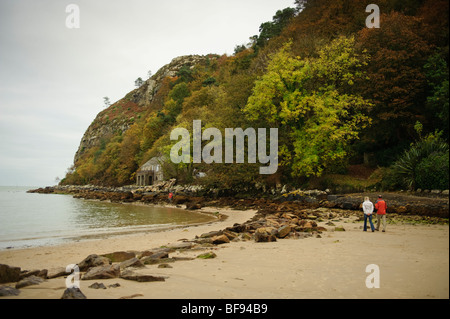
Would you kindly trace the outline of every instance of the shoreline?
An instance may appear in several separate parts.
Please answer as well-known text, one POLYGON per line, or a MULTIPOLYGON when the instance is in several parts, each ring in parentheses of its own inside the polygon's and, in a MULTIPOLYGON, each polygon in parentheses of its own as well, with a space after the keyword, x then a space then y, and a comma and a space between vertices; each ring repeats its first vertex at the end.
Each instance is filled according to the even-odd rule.
MULTIPOLYGON (((0 248, 0 252, 44 247, 52 247, 67 244, 71 242, 77 242, 93 240, 99 240, 107 238, 125 236, 135 234, 141 234, 149 232, 161 232, 173 229, 193 226, 197 226, 205 224, 212 224, 227 218, 228 216, 206 210, 203 211, 199 210, 197 211, 188 211, 191 213, 210 216, 213 219, 203 222, 198 222, 175 225, 165 225, 159 226, 159 224, 155 224, 116 228, 111 228, 96 234, 83 234, 81 233, 73 235, 60 236, 55 243, 50 242, 39 244, 14 247, 0 248)), ((186 211, 186 207, 177 206, 168 204, 164 205, 160 204, 154 204, 135 202, 124 202, 119 205, 134 205, 144 207, 169 208, 177 209, 186 211)), ((98 202, 103 202, 96 199, 86 199, 80 198, 76 200, 82 200, 98 202)), ((64 195, 71 196, 69 193, 64 195)), ((113 203, 110 200, 109 203, 113 203)))
MULTIPOLYGON (((224 207, 226 201, 215 200, 220 206, 195 206, 195 212, 224 216, 228 217, 197 225, 188 225, 159 231, 113 236, 108 238, 88 240, 53 246, 0 251, 0 264, 19 267, 23 270, 51 269, 79 263, 91 254, 103 255, 118 252, 131 252, 136 253, 157 248, 171 247, 167 267, 160 269, 156 263, 132 271, 145 276, 161 276, 165 282, 138 282, 117 277, 110 279, 80 280, 80 290, 90 299, 115 299, 126 298, 159 299, 374 299, 449 299, 449 222, 443 224, 416 224, 405 215, 389 214, 386 232, 363 232, 360 212, 290 202, 276 203, 259 199, 252 200, 235 199, 229 207, 224 207), (382 286, 378 289, 368 289, 365 284, 367 276, 366 267, 374 264, 380 267, 382 286), (239 233, 237 239, 213 244, 210 237, 202 237, 209 233, 219 234, 219 230, 239 233), (266 242, 257 242, 256 235, 262 228, 269 233, 266 242), (291 229, 287 237, 280 237, 284 222, 290 223, 291 229), (198 255, 206 252, 215 253, 216 259, 197 259, 198 255), (96 282, 103 283, 108 289, 95 289, 88 287, 96 282), (184 249, 186 243, 195 243, 192 248, 184 249), (118 283, 118 288, 108 288, 118 283), (276 237, 270 235, 275 229, 276 237)), ((22 288, 18 296, 1 297, 1 299, 60 299, 66 287, 65 276, 46 280, 38 285, 22 288)), ((161 201, 153 201, 151 205, 179 208, 180 204, 169 205, 161 201)), ((133 205, 149 205, 144 202, 126 202, 133 205)), ((15 282, 0 285, 14 287, 15 282)))
MULTIPOLYGON (((166 278, 165 282, 142 283, 118 278, 80 281, 80 290, 90 299, 142 298, 147 299, 342 299, 412 299, 447 299, 449 295, 449 225, 436 225, 388 224, 386 232, 362 232, 362 223, 352 214, 343 217, 320 221, 319 225, 327 227, 319 236, 283 239, 273 242, 259 243, 252 240, 231 242, 215 246, 206 247, 202 250, 180 249, 171 253, 171 257, 190 260, 178 261, 170 264, 172 268, 159 268, 155 265, 146 265, 139 273, 166 278), (379 265, 381 273, 381 288, 369 289, 365 286, 366 268, 369 264, 379 265), (88 287, 96 281, 106 286, 120 283, 119 288, 94 289, 88 287), (194 257, 205 251, 212 251, 218 256, 213 259, 199 259, 194 257), (344 227, 346 231, 338 231, 327 225, 333 219, 336 227, 344 227)), ((105 254, 117 251, 136 251, 180 243, 202 234, 245 222, 255 216, 257 210, 216 209, 229 218, 208 224, 143 234, 127 235, 50 247, 44 247, 0 252, 0 262, 27 270, 66 266, 71 263, 78 263, 90 254, 105 254)), ((1 297, 5 299, 60 299, 65 289, 65 277, 46 280, 38 285, 22 288, 19 296, 1 297)), ((211 211, 217 208, 203 209, 211 211)))
POLYGON ((203 233, 219 228, 229 227, 236 223, 244 223, 256 213, 256 211, 249 211, 245 212, 222 208, 218 209, 213 207, 203 209, 197 213, 210 214, 215 214, 211 211, 221 211, 221 216, 226 215, 226 218, 219 218, 209 222, 194 224, 173 226, 130 234, 111 235, 105 234, 106 238, 98 238, 82 240, 76 240, 70 243, 64 243, 56 245, 0 250, 0 264, 6 264, 24 269, 30 270, 39 268, 44 269, 60 267, 64 267, 69 264, 78 263, 90 254, 106 254, 114 251, 124 251, 128 250, 133 251, 149 249, 177 242, 181 237, 189 237, 194 231, 203 233), (57 260, 53 259, 49 261, 45 256, 58 255, 57 260), (62 262, 60 257, 67 253, 70 257, 62 262))

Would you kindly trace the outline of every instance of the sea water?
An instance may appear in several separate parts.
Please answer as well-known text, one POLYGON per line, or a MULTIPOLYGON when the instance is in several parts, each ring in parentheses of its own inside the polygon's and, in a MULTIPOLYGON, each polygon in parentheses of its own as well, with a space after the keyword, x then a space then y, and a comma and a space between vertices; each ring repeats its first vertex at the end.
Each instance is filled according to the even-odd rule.
POLYGON ((104 238, 115 235, 149 231, 162 229, 180 225, 187 225, 212 221, 214 217, 196 212, 187 211, 179 208, 159 207, 148 205, 125 204, 76 199, 69 195, 26 193, 34 187, 8 187, 0 186, 0 250, 15 248, 22 248, 53 245, 73 241, 97 238, 104 238))

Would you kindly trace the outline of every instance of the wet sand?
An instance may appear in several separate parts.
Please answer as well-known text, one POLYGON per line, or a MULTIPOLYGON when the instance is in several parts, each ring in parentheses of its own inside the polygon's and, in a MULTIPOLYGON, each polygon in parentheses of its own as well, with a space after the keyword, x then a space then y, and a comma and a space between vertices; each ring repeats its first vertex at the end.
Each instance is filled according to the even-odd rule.
MULTIPOLYGON (((340 298, 355 299, 378 298, 382 299, 449 298, 449 225, 428 225, 388 224, 387 232, 362 232, 362 223, 349 219, 334 223, 344 227, 346 231, 333 231, 334 227, 322 225, 330 230, 321 233, 321 238, 312 237, 300 239, 280 239, 276 242, 258 243, 251 241, 233 242, 212 247, 208 251, 214 251, 218 257, 211 259, 199 259, 180 261, 171 264, 172 268, 160 268, 156 265, 149 265, 136 272, 158 276, 167 276, 165 282, 140 283, 119 278, 104 280, 80 281, 81 291, 89 298, 114 299, 126 297, 157 299, 220 299, 224 298, 255 299, 336 299, 340 298), (365 279, 373 273, 366 272, 366 267, 373 264, 379 267, 380 288, 367 288, 365 279), (102 282, 106 286, 119 283, 121 287, 104 289, 87 288, 94 282, 102 282)), ((229 217, 223 221, 204 225, 179 228, 165 231, 93 240, 57 246, 0 251, 0 263, 21 267, 27 270, 60 267, 79 262, 89 255, 131 250, 140 251, 178 242, 182 239, 191 239, 204 233, 225 228, 249 220, 256 211, 236 211, 228 209, 203 208, 211 212, 219 211, 229 217)), ((59 299, 65 289, 65 277, 45 281, 39 285, 22 288, 19 296, 2 298, 20 299, 39 298, 59 299)), ((186 250, 173 253, 171 257, 195 257, 205 251, 186 250)))

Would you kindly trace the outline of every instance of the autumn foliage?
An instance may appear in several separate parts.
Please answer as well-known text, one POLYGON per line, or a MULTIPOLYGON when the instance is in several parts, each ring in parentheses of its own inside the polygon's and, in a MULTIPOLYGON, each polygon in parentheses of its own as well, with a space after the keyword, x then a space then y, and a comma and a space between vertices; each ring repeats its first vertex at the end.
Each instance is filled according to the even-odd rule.
POLYGON ((232 165, 228 164, 207 165, 203 164, 167 164, 164 169, 167 177, 174 177, 186 182, 193 182, 192 173, 196 171, 206 172, 208 176, 201 181, 217 187, 229 188, 235 185, 257 183, 285 183, 298 184, 312 177, 335 172, 345 172, 349 163, 390 167, 419 137, 415 128, 418 122, 423 126, 422 136, 440 130, 444 141, 448 142, 448 0, 379 0, 380 28, 368 29, 365 24, 367 1, 357 0, 296 0, 298 7, 279 10, 272 21, 261 24, 260 34, 250 38, 251 43, 237 46, 233 56, 210 55, 205 61, 194 66, 181 68, 176 76, 166 78, 152 101, 140 108, 135 105, 128 96, 103 111, 99 126, 119 116, 133 119, 128 130, 123 134, 113 133, 100 146, 87 150, 66 176, 62 183, 121 185, 134 183, 136 169, 153 156, 168 155, 172 142, 169 137, 171 130, 176 127, 191 129, 193 119, 200 119, 204 128, 215 127, 223 132, 225 128, 279 127, 279 171, 273 176, 261 176, 253 164, 232 165))

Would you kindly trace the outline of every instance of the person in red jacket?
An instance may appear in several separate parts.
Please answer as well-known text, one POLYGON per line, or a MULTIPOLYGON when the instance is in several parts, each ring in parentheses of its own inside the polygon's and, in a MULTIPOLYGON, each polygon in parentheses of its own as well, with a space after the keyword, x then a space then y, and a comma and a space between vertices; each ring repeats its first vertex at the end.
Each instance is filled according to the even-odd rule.
POLYGON ((386 228, 386 217, 387 205, 385 201, 383 199, 381 194, 380 196, 379 194, 378 199, 375 204, 375 208, 377 212, 377 225, 376 230, 379 231, 381 218, 383 223, 383 227, 382 231, 385 232, 386 228))

